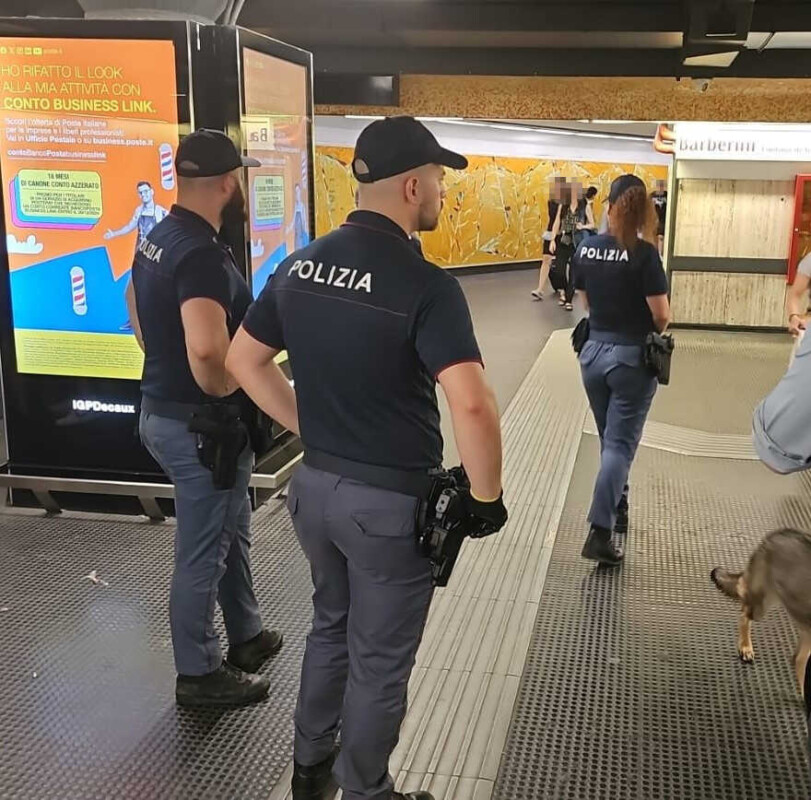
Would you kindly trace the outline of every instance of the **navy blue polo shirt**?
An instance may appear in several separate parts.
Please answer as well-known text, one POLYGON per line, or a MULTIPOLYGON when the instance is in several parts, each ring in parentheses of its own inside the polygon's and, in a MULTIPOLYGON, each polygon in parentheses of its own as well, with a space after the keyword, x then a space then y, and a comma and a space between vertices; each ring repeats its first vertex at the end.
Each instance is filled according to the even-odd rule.
POLYGON ((436 377, 451 364, 482 361, 467 304, 457 279, 421 257, 404 231, 388 218, 371 212, 357 211, 337 230, 321 238, 284 260, 244 319, 244 328, 251 336, 269 347, 288 350, 297 396, 301 435, 304 446, 359 463, 402 469, 421 470, 441 465, 443 448, 436 394, 436 377))
POLYGON ((646 298, 668 293, 668 283, 657 248, 641 239, 632 251, 627 251, 610 233, 587 237, 577 249, 573 261, 575 273, 575 288, 586 293, 588 299, 590 323, 592 330, 632 335, 644 335, 656 329, 646 298))
POLYGON ((233 336, 240 325, 251 300, 250 290, 238 270, 230 249, 218 238, 217 231, 205 220, 195 213, 175 204, 167 217, 155 226, 138 247, 134 261, 132 274, 138 317, 144 339, 145 361, 141 384, 142 394, 160 400, 197 404, 212 401, 195 382, 189 365, 180 308, 185 301, 195 298, 209 298, 219 303, 225 310, 229 335, 233 336))

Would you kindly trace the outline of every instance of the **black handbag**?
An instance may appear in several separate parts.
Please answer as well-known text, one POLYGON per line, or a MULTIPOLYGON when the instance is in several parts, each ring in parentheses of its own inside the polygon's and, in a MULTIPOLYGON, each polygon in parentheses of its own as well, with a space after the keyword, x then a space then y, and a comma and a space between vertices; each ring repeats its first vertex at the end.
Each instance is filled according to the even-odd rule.
POLYGON ((660 385, 668 385, 670 381, 672 354, 675 348, 675 343, 672 336, 651 332, 646 337, 644 352, 645 365, 658 380, 660 385))
POLYGON ((578 323, 572 332, 571 337, 572 346, 575 353, 579 355, 589 338, 590 332, 590 323, 588 317, 583 317, 578 323))

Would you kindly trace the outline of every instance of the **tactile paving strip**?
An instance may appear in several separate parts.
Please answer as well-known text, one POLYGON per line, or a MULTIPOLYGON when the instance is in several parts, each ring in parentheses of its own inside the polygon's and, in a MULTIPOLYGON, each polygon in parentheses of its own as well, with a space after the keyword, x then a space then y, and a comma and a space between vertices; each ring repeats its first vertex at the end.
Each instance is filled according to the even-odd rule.
POLYGON ((805 800, 810 796, 804 709, 795 685, 792 657, 796 636, 783 608, 775 609, 754 628, 755 665, 741 665, 735 651, 737 608, 710 585, 709 573, 713 565, 743 566, 761 537, 772 528, 787 524, 811 530, 811 494, 804 479, 773 476, 761 464, 685 457, 651 449, 640 449, 633 474, 631 531, 625 565, 615 571, 597 568, 580 558, 589 501, 598 458, 596 437, 584 437, 553 553, 493 797, 504 800, 805 800))
POLYGON ((0 514, 0 625, 0 799, 45 800, 155 798, 265 800, 292 756, 292 719, 305 636, 311 616, 309 573, 285 509, 276 501, 254 514, 254 581, 266 625, 283 629, 286 642, 282 651, 265 670, 273 682, 269 699, 259 706, 222 712, 181 710, 174 703, 174 675, 168 619, 168 592, 171 572, 173 526, 76 515, 52 519, 21 513, 0 514), (110 585, 106 587, 82 579, 93 570, 110 585))

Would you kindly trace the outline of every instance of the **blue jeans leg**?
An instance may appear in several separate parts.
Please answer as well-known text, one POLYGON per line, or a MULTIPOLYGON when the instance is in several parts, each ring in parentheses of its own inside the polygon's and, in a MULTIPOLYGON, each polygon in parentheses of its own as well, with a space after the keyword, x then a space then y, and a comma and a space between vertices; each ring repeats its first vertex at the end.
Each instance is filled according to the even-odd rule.
POLYGON ((140 423, 141 439, 174 484, 177 524, 175 542, 175 563, 170 596, 170 619, 176 669, 182 675, 202 675, 217 669, 222 661, 219 639, 214 628, 215 604, 219 595, 230 642, 239 643, 259 634, 262 627, 258 606, 253 592, 248 551, 250 540, 247 489, 252 466, 252 455, 248 446, 240 456, 236 485, 228 491, 214 488, 211 472, 201 465, 197 455, 196 436, 189 432, 186 423, 142 412, 140 423))
POLYGON ((601 464, 596 481, 589 519, 592 524, 605 528, 612 529, 615 523, 617 506, 627 486, 630 469, 641 438, 644 426, 657 386, 656 379, 642 366, 635 366, 619 363, 605 375, 605 382, 609 395, 602 445, 601 464))

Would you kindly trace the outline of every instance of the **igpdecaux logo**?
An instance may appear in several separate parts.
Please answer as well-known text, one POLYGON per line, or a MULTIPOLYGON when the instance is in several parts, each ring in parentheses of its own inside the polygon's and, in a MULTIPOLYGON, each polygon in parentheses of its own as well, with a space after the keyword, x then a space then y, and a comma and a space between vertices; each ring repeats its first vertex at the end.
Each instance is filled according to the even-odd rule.
POLYGON ((72 402, 72 407, 74 411, 89 411, 101 413, 124 414, 136 414, 135 405, 129 404, 113 403, 95 400, 74 399, 72 402))

